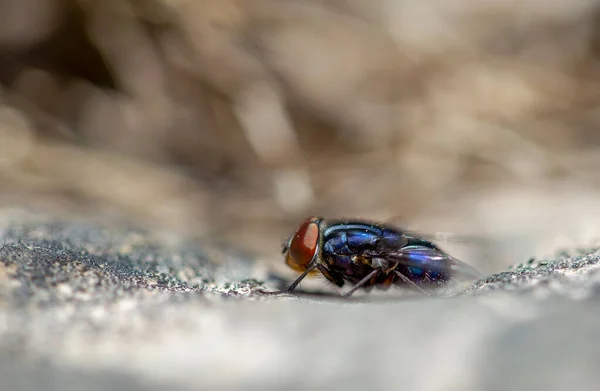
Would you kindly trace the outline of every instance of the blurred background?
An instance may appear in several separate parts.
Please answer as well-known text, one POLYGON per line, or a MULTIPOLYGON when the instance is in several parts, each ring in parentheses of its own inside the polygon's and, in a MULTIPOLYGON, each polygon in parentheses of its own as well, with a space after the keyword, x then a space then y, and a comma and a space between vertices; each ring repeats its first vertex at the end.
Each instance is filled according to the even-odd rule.
POLYGON ((315 215, 377 219, 433 235, 452 254, 489 272, 535 257, 552 256, 558 249, 594 245, 600 234, 600 71, 600 1, 585 0, 523 0, 519 2, 496 0, 71 0, 0 0, 0 206, 5 210, 19 207, 64 216, 125 222, 179 238, 221 241, 280 265, 280 245, 304 216, 315 215))

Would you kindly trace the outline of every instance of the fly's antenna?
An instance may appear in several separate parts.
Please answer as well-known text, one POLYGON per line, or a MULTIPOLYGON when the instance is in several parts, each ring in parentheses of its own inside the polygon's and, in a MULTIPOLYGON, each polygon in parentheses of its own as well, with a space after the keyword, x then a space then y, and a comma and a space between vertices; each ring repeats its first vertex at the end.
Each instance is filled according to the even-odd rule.
POLYGON ((290 238, 289 238, 282 244, 281 249, 281 253, 283 254, 288 251, 289 247, 290 239, 291 241, 291 235, 290 238))

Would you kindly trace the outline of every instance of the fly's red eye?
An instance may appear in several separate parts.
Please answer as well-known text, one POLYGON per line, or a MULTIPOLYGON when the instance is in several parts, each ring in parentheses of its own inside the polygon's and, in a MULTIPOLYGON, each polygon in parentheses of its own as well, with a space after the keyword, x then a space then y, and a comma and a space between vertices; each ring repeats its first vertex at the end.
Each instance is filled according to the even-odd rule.
POLYGON ((311 262, 317 250, 319 235, 319 227, 317 222, 311 219, 309 219, 300 226, 291 240, 289 247, 289 261, 293 262, 296 266, 305 267, 311 262))

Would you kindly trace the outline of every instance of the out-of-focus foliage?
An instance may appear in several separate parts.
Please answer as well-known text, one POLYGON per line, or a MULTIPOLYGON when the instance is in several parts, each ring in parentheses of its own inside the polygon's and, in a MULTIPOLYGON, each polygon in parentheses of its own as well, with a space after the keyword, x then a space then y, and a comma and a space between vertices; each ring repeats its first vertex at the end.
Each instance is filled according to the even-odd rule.
POLYGON ((597 202, 600 137, 599 86, 600 4, 591 0, 524 1, 412 0, 1 0, 0 6, 0 201, 3 205, 28 204, 58 213, 120 216, 152 228, 168 229, 196 237, 218 237, 270 256, 277 253, 279 243, 305 214, 389 219, 425 232, 447 231, 501 239, 483 252, 466 252, 477 263, 488 257, 505 263, 546 245, 564 231, 578 241, 597 230, 600 213, 597 202))

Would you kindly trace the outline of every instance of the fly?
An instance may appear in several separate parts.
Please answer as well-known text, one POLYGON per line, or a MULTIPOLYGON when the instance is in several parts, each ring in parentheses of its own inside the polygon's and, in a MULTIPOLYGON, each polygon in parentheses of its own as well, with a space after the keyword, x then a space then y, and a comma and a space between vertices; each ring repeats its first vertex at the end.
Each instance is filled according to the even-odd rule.
POLYGON ((481 275, 475 268, 447 254, 431 242, 417 235, 383 224, 379 224, 356 220, 331 220, 319 217, 310 217, 303 222, 284 245, 282 250, 287 266, 302 274, 285 290, 274 292, 262 292, 272 294, 293 292, 301 281, 310 274, 319 273, 340 288, 349 283, 353 287, 343 296, 350 296, 360 289, 370 290, 374 287, 387 290, 392 285, 409 287, 426 294, 426 288, 446 285, 451 279, 459 277, 476 278, 481 275))

